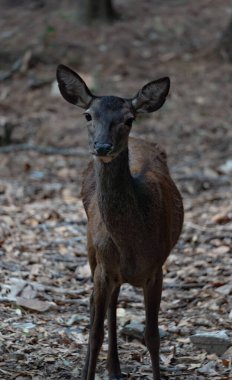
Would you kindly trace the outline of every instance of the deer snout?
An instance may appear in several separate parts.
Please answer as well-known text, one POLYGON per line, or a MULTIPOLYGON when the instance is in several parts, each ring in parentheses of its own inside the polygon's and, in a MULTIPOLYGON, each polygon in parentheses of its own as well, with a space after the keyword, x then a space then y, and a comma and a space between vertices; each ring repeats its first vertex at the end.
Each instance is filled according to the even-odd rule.
POLYGON ((94 145, 94 149, 97 155, 101 156, 105 156, 112 150, 113 146, 112 144, 106 143, 101 143, 95 142, 94 145))

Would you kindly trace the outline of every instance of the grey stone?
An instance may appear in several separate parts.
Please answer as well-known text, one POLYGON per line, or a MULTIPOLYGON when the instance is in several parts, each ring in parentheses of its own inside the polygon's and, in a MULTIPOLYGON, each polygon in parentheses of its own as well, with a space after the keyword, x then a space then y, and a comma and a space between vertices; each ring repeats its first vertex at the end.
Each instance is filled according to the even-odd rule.
POLYGON ((224 164, 219 167, 220 171, 226 174, 228 174, 232 172, 232 159, 228 159, 230 160, 227 160, 224 164))
POLYGON ((121 333, 123 335, 125 335, 129 337, 139 339, 140 341, 143 340, 144 333, 145 327, 145 325, 141 323, 137 322, 132 322, 128 324, 127 324, 122 328, 121 333))
MULTIPOLYGON (((124 335, 128 336, 128 337, 137 339, 141 341, 143 341, 144 337, 145 325, 142 323, 134 321, 133 321, 130 323, 125 325, 121 330, 121 334, 124 335)), ((159 330, 160 338, 162 338, 168 334, 164 331, 165 330, 160 329, 159 330)))
POLYGON ((225 331, 217 331, 213 332, 202 332, 191 336, 190 339, 191 341, 197 348, 204 349, 209 353, 214 353, 218 355, 222 355, 227 349, 229 347, 232 345, 232 341, 231 340, 228 336, 225 331))
POLYGON ((232 283, 228 284, 221 286, 217 288, 216 287, 216 291, 224 295, 230 295, 232 292, 232 283))

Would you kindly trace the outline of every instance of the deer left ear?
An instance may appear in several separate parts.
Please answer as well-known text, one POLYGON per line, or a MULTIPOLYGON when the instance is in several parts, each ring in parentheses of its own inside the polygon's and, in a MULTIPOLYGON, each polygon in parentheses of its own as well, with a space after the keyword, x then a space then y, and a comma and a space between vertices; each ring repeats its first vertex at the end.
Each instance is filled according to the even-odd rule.
POLYGON ((66 66, 64 65, 59 65, 57 68, 57 79, 60 91, 63 97, 69 102, 82 108, 87 109, 94 97, 85 83, 81 77, 75 72, 66 66))
POLYGON ((137 113, 148 113, 153 112, 159 109, 164 103, 168 94, 170 87, 170 80, 167 76, 159 79, 155 81, 150 82, 144 86, 132 100, 132 104, 134 108, 137 113))

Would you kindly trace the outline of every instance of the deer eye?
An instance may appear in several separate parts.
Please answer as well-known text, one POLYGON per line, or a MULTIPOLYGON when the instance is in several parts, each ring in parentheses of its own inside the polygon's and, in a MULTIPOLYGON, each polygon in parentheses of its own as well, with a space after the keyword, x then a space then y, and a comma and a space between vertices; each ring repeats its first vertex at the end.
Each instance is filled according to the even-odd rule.
POLYGON ((135 118, 131 117, 129 118, 125 121, 125 125, 129 126, 130 127, 131 127, 134 120, 134 119, 135 118))
POLYGON ((85 113, 85 117, 88 122, 92 120, 92 118, 90 114, 89 113, 85 113))

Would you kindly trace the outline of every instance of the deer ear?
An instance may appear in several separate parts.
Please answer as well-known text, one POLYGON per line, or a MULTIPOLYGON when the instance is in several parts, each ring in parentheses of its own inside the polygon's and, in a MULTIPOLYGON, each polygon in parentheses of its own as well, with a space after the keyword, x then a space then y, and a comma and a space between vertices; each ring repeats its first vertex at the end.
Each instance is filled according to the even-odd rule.
POLYGON ((144 86, 132 100, 132 104, 136 112, 139 113, 153 112, 159 109, 164 103, 168 94, 170 86, 170 80, 167 76, 159 79, 155 81, 150 82, 144 86))
POLYGON ((57 71, 56 75, 58 83, 59 88, 62 95, 67 101, 80 107, 87 109, 94 97, 81 77, 76 73, 64 65, 60 65, 57 67, 57 71))

